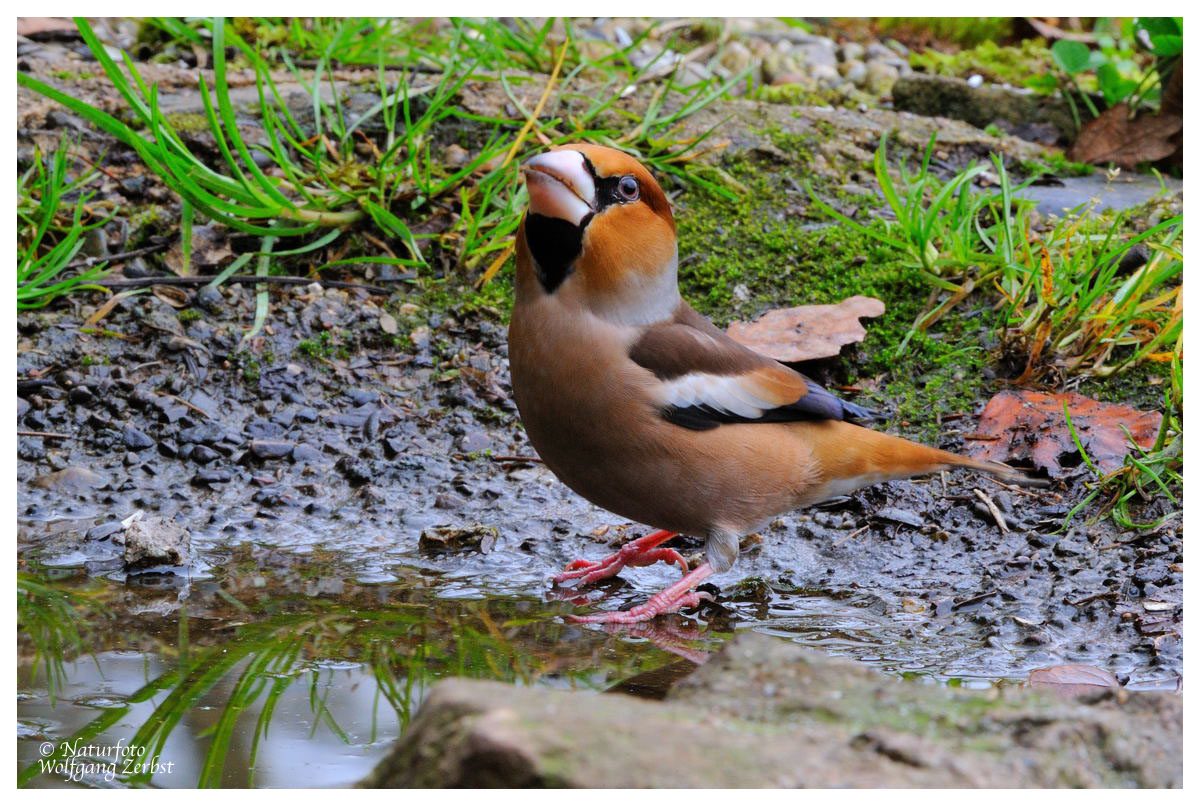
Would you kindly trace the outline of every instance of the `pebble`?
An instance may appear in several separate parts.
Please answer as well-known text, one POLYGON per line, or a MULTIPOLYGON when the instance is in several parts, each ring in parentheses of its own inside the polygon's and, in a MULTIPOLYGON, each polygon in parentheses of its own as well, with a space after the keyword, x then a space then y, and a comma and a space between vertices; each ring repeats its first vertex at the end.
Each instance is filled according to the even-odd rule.
POLYGON ((250 450, 257 457, 261 459, 275 459, 282 458, 289 455, 293 452, 294 447, 292 443, 283 441, 261 440, 252 440, 250 444, 250 450))
POLYGON ((491 439, 485 431, 472 431, 460 438, 458 442, 458 448, 460 452, 470 454, 485 451, 491 447, 491 439))
POLYGON ((122 432, 122 438, 126 446, 132 450, 142 450, 154 446, 155 443, 153 439, 143 432, 131 425, 126 425, 122 432))
POLYGON ((864 57, 866 53, 866 48, 862 44, 855 42, 846 42, 841 47, 841 55, 843 60, 847 62, 854 61, 861 61, 864 57))
POLYGON ((842 74, 844 78, 858 86, 862 86, 866 81, 868 73, 867 67, 865 63, 856 59, 845 61, 842 67, 842 74))
POLYGON ((70 466, 62 470, 37 477, 32 483, 32 487, 54 491, 80 491, 92 488, 100 488, 107 484, 108 480, 103 476, 87 468, 78 466, 70 466))
POLYGON ((302 463, 310 463, 318 461, 322 458, 321 452, 315 447, 307 443, 299 443, 292 449, 291 456, 293 462, 302 463))
POLYGON ((227 468, 207 468, 197 473, 192 480, 194 484, 204 484, 223 483, 230 482, 233 477, 233 472, 227 468))
POLYGON ((889 94, 900 75, 899 68, 881 61, 873 60, 867 66, 866 88, 871 92, 882 95, 889 94))
POLYGON ((214 449, 205 445, 196 445, 192 450, 189 458, 199 464, 207 464, 218 459, 221 455, 214 449))

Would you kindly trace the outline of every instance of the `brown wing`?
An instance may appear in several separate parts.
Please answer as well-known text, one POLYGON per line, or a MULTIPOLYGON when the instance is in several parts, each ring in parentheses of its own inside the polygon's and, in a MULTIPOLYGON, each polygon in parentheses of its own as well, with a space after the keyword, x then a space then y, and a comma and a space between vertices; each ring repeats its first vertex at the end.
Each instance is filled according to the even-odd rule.
POLYGON ((869 418, 872 412, 840 399, 801 374, 736 342, 684 303, 676 312, 673 320, 648 327, 630 349, 630 359, 653 373, 661 383, 659 397, 665 419, 688 428, 703 430, 734 422, 773 422, 808 419, 834 419, 869 418))

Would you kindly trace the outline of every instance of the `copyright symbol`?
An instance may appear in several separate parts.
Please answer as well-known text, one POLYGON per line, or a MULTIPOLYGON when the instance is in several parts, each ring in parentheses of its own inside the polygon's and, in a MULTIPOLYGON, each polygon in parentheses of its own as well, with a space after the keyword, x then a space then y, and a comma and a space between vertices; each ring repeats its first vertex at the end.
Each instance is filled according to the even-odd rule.
POLYGON ((42 756, 50 756, 54 752, 55 748, 54 744, 48 741, 42 743, 39 748, 39 751, 42 756))

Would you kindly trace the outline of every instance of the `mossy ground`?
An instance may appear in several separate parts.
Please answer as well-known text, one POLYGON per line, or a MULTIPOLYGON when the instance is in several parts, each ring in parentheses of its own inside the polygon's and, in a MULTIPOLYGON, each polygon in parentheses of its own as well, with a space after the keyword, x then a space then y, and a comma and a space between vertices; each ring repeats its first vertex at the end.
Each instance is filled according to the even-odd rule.
MULTIPOLYGON (((842 359, 831 368, 835 381, 865 388, 858 401, 883 412, 888 426, 925 440, 936 438, 938 414, 971 412, 988 385, 982 373, 990 358, 987 347, 995 322, 992 312, 980 309, 949 315, 927 333, 914 335, 901 355, 897 348, 923 308, 930 289, 899 252, 843 225, 817 222, 807 215, 807 200, 781 172, 750 160, 725 166, 749 191, 737 203, 700 191, 686 194, 677 205, 681 263, 680 278, 683 296, 722 327, 734 319, 750 319, 772 308, 809 304, 832 304, 859 293, 883 300, 885 315, 865 323, 868 335, 860 347, 844 349, 842 359)), ((841 207, 856 203, 827 181, 816 180, 817 191, 841 207)), ((800 143, 790 153, 802 152, 800 143)))

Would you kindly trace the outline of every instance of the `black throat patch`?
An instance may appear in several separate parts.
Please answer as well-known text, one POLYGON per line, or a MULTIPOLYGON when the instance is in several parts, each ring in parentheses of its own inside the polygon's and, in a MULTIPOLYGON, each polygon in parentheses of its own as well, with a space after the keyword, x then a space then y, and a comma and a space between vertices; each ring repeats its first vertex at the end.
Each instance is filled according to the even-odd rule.
POLYGON ((577 226, 563 219, 549 217, 531 212, 525 220, 525 238, 534 260, 537 277, 547 294, 552 294, 571 272, 575 261, 582 249, 583 232, 592 217, 590 213, 577 226))

